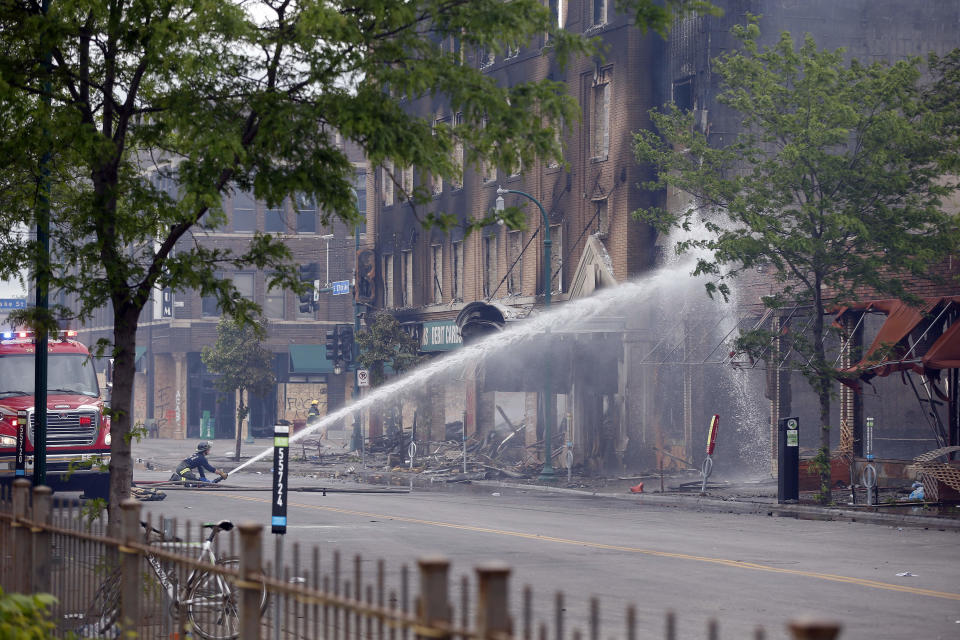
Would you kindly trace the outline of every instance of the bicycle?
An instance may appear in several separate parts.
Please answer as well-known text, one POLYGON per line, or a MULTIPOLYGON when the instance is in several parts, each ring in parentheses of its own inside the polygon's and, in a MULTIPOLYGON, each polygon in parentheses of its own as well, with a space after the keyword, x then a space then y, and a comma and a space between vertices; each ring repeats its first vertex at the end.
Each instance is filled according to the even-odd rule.
MULTIPOLYGON (((193 569, 182 586, 178 584, 175 573, 164 566, 156 555, 147 552, 146 557, 149 566, 170 602, 170 609, 176 619, 181 611, 185 612, 189 630, 208 640, 231 640, 239 637, 238 589, 219 573, 197 568, 193 569)), ((116 567, 100 586, 75 632, 81 638, 117 638, 121 635, 119 626, 120 570, 116 567)), ((203 527, 211 530, 202 544, 197 559, 220 567, 236 569, 239 562, 237 558, 217 558, 214 551, 214 541, 219 531, 231 531, 234 526, 232 522, 225 520, 215 523, 203 523, 203 527)), ((159 534, 161 543, 182 544, 180 538, 166 539, 160 531, 142 522, 149 534, 159 534)), ((262 586, 260 616, 265 613, 267 606, 267 590, 262 586)))

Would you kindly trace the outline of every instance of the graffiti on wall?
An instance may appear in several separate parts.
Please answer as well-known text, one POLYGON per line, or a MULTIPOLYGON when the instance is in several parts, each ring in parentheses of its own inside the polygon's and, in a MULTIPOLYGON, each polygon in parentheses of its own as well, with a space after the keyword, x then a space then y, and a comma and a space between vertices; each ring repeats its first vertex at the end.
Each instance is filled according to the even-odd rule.
POLYGON ((327 396, 325 383, 282 383, 277 385, 278 393, 278 400, 277 404, 280 409, 280 417, 287 420, 305 420, 312 401, 317 400, 319 409, 321 415, 327 415, 327 396))
POLYGON ((158 426, 162 434, 165 427, 174 428, 178 423, 176 422, 177 412, 174 407, 174 399, 172 391, 172 387, 161 387, 156 390, 154 415, 158 426))

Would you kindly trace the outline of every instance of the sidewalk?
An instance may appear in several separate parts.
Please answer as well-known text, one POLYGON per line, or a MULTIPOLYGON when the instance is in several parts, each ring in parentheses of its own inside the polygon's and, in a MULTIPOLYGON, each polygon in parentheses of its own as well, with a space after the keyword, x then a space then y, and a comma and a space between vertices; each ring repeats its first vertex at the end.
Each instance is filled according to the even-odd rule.
MULTIPOLYGON (((383 465, 383 455, 369 456, 365 466, 358 456, 347 454, 344 435, 332 433, 321 450, 323 458, 319 460, 317 448, 294 443, 291 447, 290 477, 292 486, 305 482, 316 484, 323 479, 355 482, 373 485, 435 490, 466 491, 490 494, 497 492, 542 492, 619 500, 636 504, 696 511, 866 523, 897 527, 915 527, 960 532, 960 508, 953 508, 948 515, 927 513, 936 508, 919 506, 854 506, 845 504, 850 494, 838 490, 833 494, 838 505, 825 507, 812 504, 777 504, 775 479, 767 478, 750 482, 722 482, 722 478, 712 478, 705 495, 700 495, 698 490, 677 490, 677 485, 696 477, 684 478, 670 477, 664 479, 664 491, 660 493, 660 479, 645 479, 644 493, 629 493, 628 485, 636 484, 636 479, 590 479, 595 484, 603 487, 566 487, 566 475, 561 476, 551 485, 519 480, 494 480, 472 479, 458 482, 440 481, 433 474, 386 469, 383 465)), ((132 445, 135 468, 169 472, 183 459, 195 452, 196 440, 144 439, 132 445)), ((233 460, 235 442, 215 439, 210 459, 212 466, 233 469, 239 465, 233 460)), ((243 474, 269 473, 272 465, 272 452, 262 459, 247 466, 230 479, 235 483, 243 485, 243 474)), ((242 443, 241 463, 272 447, 272 438, 257 438, 253 444, 242 443)))

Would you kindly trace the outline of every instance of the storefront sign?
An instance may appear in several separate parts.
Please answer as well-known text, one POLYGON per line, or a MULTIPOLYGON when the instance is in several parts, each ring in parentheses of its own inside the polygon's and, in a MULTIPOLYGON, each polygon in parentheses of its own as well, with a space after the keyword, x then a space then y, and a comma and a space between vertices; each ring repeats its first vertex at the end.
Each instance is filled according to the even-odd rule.
POLYGON ((458 327, 454 321, 450 320, 449 321, 427 322, 423 324, 421 336, 421 351, 426 352, 452 350, 462 345, 462 339, 458 327))

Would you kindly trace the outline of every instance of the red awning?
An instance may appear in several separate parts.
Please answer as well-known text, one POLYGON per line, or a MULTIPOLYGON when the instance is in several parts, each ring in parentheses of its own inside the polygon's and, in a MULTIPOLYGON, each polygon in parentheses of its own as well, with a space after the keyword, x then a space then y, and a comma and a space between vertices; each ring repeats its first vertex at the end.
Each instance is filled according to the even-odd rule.
POLYGON ((887 314, 887 319, 881 327, 862 360, 843 372, 856 374, 865 380, 875 375, 886 376, 894 372, 909 369, 922 373, 924 369, 931 370, 960 367, 960 323, 955 323, 937 339, 925 353, 912 352, 906 338, 925 320, 943 311, 945 305, 960 303, 960 297, 927 298, 921 307, 913 307, 898 299, 873 301, 852 309, 861 309, 865 311, 880 311, 887 314))
POLYGON ((924 313, 932 307, 931 300, 920 309, 911 306, 898 299, 869 302, 864 308, 863 311, 882 311, 888 316, 861 361, 845 371, 858 372, 869 377, 876 375, 885 376, 909 366, 900 362, 910 348, 902 342, 924 318, 924 313))
POLYGON ((922 358, 924 369, 941 369, 960 368, 960 322, 954 322, 928 350, 922 358))

